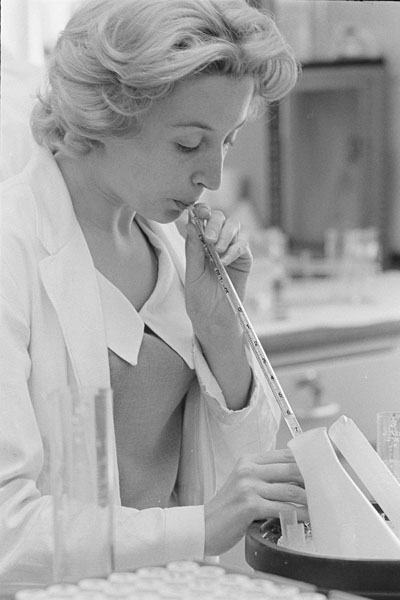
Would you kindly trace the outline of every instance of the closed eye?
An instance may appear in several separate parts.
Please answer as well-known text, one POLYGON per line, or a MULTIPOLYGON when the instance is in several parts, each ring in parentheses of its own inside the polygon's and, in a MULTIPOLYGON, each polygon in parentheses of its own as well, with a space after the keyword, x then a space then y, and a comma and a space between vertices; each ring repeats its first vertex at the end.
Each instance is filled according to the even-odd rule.
MULTIPOLYGON (((176 146, 180 152, 185 153, 189 153, 197 151, 200 147, 201 146, 201 142, 195 146, 191 146, 185 145, 181 143, 177 143, 176 146)), ((223 144, 225 150, 229 149, 229 148, 234 146, 235 140, 235 139, 230 138, 232 139, 226 139, 223 144)))
POLYGON ((188 146, 178 143, 176 145, 179 151, 184 153, 188 153, 193 152, 199 149, 200 145, 201 144, 199 144, 195 146, 188 146))

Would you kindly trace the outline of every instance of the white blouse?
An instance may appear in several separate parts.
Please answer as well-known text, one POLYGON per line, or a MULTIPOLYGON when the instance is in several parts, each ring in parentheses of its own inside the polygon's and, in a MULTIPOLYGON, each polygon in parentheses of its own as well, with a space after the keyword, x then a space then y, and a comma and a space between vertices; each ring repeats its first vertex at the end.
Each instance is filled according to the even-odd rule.
POLYGON ((193 358, 193 331, 191 322, 186 312, 184 296, 184 288, 170 256, 162 241, 147 225, 144 220, 136 217, 137 221, 149 240, 156 252, 158 260, 158 276, 156 285, 152 293, 138 312, 122 292, 97 270, 97 275, 105 321, 105 325, 108 348, 131 365, 136 365, 143 335, 145 324, 179 354, 190 368, 194 369, 193 358))

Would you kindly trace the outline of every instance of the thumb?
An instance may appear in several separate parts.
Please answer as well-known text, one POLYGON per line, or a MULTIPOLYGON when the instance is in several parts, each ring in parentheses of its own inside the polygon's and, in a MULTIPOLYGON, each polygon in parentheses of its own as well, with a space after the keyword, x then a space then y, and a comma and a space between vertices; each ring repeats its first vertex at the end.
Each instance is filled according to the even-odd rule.
POLYGON ((202 276, 206 266, 205 264, 206 258, 203 246, 198 233, 194 225, 189 221, 186 227, 186 240, 185 244, 186 258, 186 280, 189 282, 193 282, 202 276))

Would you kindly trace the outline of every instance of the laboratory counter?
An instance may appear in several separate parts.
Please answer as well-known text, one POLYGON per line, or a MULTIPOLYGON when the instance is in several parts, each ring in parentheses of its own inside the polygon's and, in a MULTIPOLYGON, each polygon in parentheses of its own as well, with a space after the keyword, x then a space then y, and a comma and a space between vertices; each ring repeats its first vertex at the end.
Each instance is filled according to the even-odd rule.
MULTIPOLYGON (((287 396, 304 429, 331 425, 341 413, 353 418, 373 445, 376 441, 376 415, 379 410, 398 410, 400 381, 400 271, 387 271, 374 276, 365 286, 351 287, 349 282, 339 281, 334 278, 305 278, 288 282, 282 292, 279 318, 273 318, 268 310, 262 310, 262 302, 254 311, 254 305, 249 304, 249 316, 268 357, 287 396)), ((290 438, 284 423, 278 435, 277 447, 284 447, 290 438)), ((258 277, 258 290, 260 293, 262 279, 258 277)))
POLYGON ((325 347, 363 342, 369 339, 386 340, 391 344, 396 338, 400 340, 400 271, 388 271, 375 276, 369 283, 368 288, 357 296, 350 294, 346 284, 332 279, 316 279, 292 280, 287 283, 281 295, 282 304, 278 318, 260 310, 249 310, 249 314, 259 337, 267 353, 280 365, 283 355, 298 351, 313 350, 321 353, 325 347))

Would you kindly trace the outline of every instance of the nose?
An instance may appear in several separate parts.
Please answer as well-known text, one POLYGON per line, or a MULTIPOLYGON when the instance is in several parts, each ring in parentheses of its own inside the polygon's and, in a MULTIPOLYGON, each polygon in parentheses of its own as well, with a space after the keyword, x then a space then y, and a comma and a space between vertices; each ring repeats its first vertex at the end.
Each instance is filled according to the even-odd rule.
POLYGON ((220 187, 222 178, 222 173, 225 156, 223 152, 218 155, 214 155, 207 157, 207 159, 199 163, 192 177, 192 181, 194 185, 203 187, 210 190, 216 190, 220 187))

